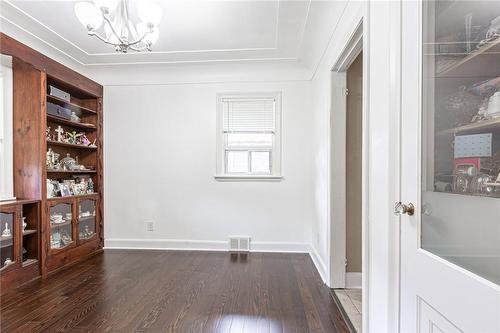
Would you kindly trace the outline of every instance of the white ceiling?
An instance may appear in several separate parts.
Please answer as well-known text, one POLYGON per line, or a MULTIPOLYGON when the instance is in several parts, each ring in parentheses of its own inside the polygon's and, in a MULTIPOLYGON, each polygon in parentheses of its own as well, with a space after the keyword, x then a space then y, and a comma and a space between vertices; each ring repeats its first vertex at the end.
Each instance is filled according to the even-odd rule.
MULTIPOLYGON (((74 13, 74 1, 36 1, 2 0, 0 16, 9 23, 26 31, 85 66, 152 63, 179 63, 233 61, 261 61, 265 60, 280 61, 297 60, 305 37, 305 32, 310 18, 311 0, 287 1, 207 1, 157 0, 163 8, 163 18, 160 24, 160 36, 151 53, 134 53, 122 54, 114 52, 113 48, 87 35, 85 28, 78 21, 74 13)), ((135 7, 132 2, 131 7, 133 13, 135 7)))

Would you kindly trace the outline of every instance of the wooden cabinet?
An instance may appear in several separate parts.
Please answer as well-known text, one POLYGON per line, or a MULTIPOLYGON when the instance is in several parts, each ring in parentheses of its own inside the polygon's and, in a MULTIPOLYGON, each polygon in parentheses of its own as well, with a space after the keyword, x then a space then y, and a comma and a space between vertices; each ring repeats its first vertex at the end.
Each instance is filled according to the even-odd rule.
POLYGON ((101 249, 102 240, 101 223, 99 208, 99 203, 100 199, 98 194, 91 194, 89 195, 73 196, 47 199, 46 208, 46 220, 44 227, 46 230, 44 242, 46 251, 45 269, 49 272, 60 268, 69 263, 85 258, 101 249))
POLYGON ((18 200, 0 203, 0 283, 2 286, 2 292, 11 289, 40 275, 40 206, 39 201, 33 200, 18 200))

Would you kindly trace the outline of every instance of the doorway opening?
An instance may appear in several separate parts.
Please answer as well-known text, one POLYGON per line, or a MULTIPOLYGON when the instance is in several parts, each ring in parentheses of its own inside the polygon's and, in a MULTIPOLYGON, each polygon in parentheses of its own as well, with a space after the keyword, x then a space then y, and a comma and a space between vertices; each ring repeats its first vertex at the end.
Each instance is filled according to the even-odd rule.
POLYGON ((367 319, 367 313, 363 314, 363 307, 366 308, 368 283, 363 279, 369 271, 363 272, 367 269, 366 224, 365 208, 367 200, 365 193, 367 178, 366 170, 365 146, 366 128, 365 124, 366 112, 366 81, 364 75, 365 69, 363 57, 363 25, 361 21, 351 36, 332 69, 332 90, 330 150, 330 272, 330 285, 333 297, 341 310, 345 320, 353 332, 361 333, 363 324, 367 319))
POLYGON ((343 308, 345 314, 357 333, 361 333, 362 329, 362 246, 362 149, 363 136, 362 127, 363 65, 363 55, 361 51, 346 70, 346 104, 345 171, 345 191, 346 195, 345 216, 345 259, 345 288, 334 289, 335 294, 343 308))

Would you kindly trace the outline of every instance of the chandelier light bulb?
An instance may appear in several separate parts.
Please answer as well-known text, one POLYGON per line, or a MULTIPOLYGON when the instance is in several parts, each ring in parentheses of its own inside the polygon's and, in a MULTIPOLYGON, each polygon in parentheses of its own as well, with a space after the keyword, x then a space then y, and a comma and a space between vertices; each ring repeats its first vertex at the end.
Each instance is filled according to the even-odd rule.
POLYGON ((156 3, 152 1, 148 0, 137 1, 137 7, 139 18, 144 22, 152 24, 156 26, 160 23, 162 16, 162 8, 156 3))
POLYGON ((156 27, 152 28, 152 32, 147 23, 141 22, 137 24, 137 32, 140 38, 141 37, 145 35, 143 42, 147 44, 149 43, 151 44, 155 44, 159 37, 159 29, 156 27))
POLYGON ((85 27, 90 30, 97 30, 101 25, 103 20, 101 12, 90 2, 80 2, 75 4, 75 13, 78 19, 81 23, 85 27))

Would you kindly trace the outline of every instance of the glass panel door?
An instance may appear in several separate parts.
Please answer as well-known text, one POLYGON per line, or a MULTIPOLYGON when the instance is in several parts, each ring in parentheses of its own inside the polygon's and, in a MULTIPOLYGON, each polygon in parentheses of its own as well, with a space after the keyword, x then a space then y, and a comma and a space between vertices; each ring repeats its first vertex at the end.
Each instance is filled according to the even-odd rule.
POLYGON ((500 285, 500 79, 500 1, 423 1, 423 7, 422 107, 423 111, 422 174, 422 210, 421 247, 500 285))
POLYGON ((90 239, 96 235, 96 200, 91 199, 80 200, 78 205, 79 211, 78 221, 79 239, 84 240, 90 239))
POLYGON ((0 213, 0 269, 3 269, 12 264, 15 263, 15 252, 14 247, 15 225, 14 221, 15 221, 16 214, 14 213, 0 213))
POLYGON ((72 210, 72 205, 69 203, 58 203, 50 208, 50 245, 51 249, 59 249, 64 248, 73 244, 72 219, 73 221, 72 210))

